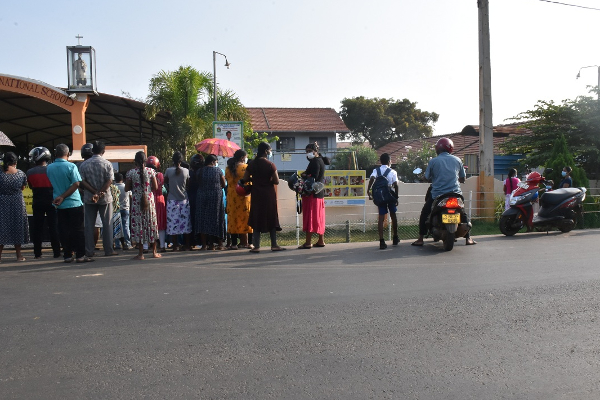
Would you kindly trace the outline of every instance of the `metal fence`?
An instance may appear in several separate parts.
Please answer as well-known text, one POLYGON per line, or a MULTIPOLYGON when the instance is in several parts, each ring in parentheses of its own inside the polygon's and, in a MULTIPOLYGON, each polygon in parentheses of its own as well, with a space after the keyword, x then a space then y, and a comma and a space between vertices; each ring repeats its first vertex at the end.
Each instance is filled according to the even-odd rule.
MULTIPOLYGON (((378 241, 379 237, 377 228, 378 214, 371 206, 372 202, 367 199, 367 204, 359 211, 338 213, 335 218, 329 218, 328 213, 333 209, 326 206, 326 224, 325 239, 326 243, 332 243, 378 241)), ((504 196, 494 193, 494 210, 477 207, 476 193, 467 191, 464 195, 466 212, 473 224, 472 235, 500 234, 498 221, 504 210, 504 196), (491 214, 495 217, 483 217, 491 214)), ((399 202, 401 206, 397 212, 398 228, 398 234, 401 240, 417 239, 418 235, 419 212, 424 202, 423 195, 400 195, 399 202)), ((295 222, 281 223, 282 231, 278 233, 278 240, 281 245, 299 245, 304 242, 305 234, 302 230, 302 215, 297 213, 289 207, 280 207, 280 213, 291 212, 295 214, 295 222)), ((590 192, 600 193, 600 189, 588 189, 582 217, 577 222, 577 229, 600 228, 600 195, 591 195, 590 192)), ((384 223, 384 235, 386 239, 391 241, 393 236, 391 219, 388 215, 384 223)), ((268 246, 267 235, 263 235, 263 245, 268 246)))

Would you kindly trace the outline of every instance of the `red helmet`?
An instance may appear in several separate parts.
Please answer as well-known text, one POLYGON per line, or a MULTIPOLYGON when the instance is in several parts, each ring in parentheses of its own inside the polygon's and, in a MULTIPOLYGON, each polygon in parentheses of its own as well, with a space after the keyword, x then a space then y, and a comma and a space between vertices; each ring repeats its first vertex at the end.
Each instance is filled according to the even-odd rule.
POLYGON ((438 155, 443 152, 447 152, 450 154, 452 153, 454 149, 454 145, 452 140, 447 138, 440 138, 436 143, 435 148, 436 152, 438 155))
POLYGON ((160 168, 160 163, 159 159, 155 156, 150 156, 147 158, 146 165, 148 167, 156 169, 154 170, 159 170, 160 168))
POLYGON ((251 191, 251 186, 249 185, 242 185, 239 183, 238 183, 235 188, 237 194, 243 197, 250 195, 251 191))

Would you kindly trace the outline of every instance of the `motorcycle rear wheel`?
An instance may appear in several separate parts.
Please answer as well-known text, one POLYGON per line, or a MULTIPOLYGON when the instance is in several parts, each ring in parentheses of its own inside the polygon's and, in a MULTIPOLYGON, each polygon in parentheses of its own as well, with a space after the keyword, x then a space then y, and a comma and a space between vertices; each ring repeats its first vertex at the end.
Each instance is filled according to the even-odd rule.
POLYGON ((446 235, 443 241, 443 246, 444 250, 449 251, 451 251, 453 248, 455 240, 454 234, 449 233, 451 232, 446 232, 446 235))
POLYGON ((562 233, 566 233, 571 231, 577 224, 577 214, 575 211, 571 210, 569 211, 568 211, 565 217, 566 219, 571 220, 574 222, 572 223, 559 225, 558 228, 562 233))
POLYGON ((499 222, 499 226, 501 233, 507 236, 513 236, 522 229, 523 225, 522 220, 518 225, 514 226, 517 222, 518 215, 510 215, 506 216, 502 216, 499 222))

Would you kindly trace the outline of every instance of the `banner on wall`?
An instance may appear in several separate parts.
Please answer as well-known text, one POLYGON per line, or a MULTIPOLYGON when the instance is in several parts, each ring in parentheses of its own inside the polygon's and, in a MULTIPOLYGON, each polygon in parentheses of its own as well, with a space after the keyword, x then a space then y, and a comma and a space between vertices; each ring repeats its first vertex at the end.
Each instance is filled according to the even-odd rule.
MULTIPOLYGON (((325 206, 335 206, 366 205, 366 200, 365 196, 366 190, 366 174, 364 170, 326 170, 324 176, 325 181, 324 194, 325 206)), ((305 171, 298 171, 299 175, 305 171)))
POLYGON ((214 138, 228 140, 235 143, 243 150, 243 122, 239 121, 213 121, 213 134, 214 138))
POLYGON ((24 200, 26 207, 26 211, 28 216, 32 216, 33 215, 32 204, 33 198, 33 194, 32 189, 27 186, 26 186, 24 190, 22 192, 24 200))

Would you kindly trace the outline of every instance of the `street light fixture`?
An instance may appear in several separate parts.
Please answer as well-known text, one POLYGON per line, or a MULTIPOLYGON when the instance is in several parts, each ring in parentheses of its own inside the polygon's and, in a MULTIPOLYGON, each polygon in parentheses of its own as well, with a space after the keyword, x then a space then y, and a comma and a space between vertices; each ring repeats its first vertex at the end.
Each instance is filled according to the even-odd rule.
POLYGON ((226 55, 223 54, 215 51, 213 51, 213 79, 214 77, 213 87, 214 93, 213 91, 214 109, 214 121, 217 121, 217 91, 216 70, 216 55, 219 54, 225 57, 225 62, 226 60, 225 66, 229 69, 230 64, 227 59, 226 55))
POLYGON ((581 67, 576 77, 576 79, 579 79, 580 77, 580 73, 582 69, 594 67, 598 68, 598 99, 600 102, 600 66, 596 65, 592 65, 592 66, 581 67))

